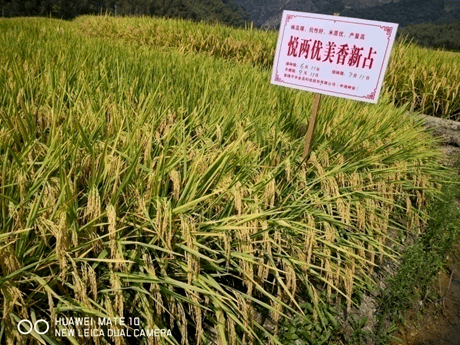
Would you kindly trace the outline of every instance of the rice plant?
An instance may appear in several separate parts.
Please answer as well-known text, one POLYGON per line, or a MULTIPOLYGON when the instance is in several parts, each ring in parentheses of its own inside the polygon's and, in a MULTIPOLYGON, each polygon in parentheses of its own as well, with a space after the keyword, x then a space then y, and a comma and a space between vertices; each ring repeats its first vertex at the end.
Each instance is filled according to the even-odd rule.
MULTIPOLYGON (((74 344, 128 344, 129 338, 110 336, 124 328, 117 324, 97 325, 95 336, 55 335, 57 317, 138 318, 142 329, 170 329, 172 336, 135 338, 139 344, 256 344, 264 342, 279 344, 277 337, 282 319, 289 315, 305 315, 299 301, 312 305, 312 321, 325 329, 324 303, 343 303, 350 309, 355 288, 365 288, 381 258, 399 258, 398 234, 420 231, 427 215, 423 211, 430 198, 439 194, 439 183, 448 178, 449 171, 439 167, 435 140, 425 131, 417 118, 405 116, 406 108, 394 109, 387 98, 375 106, 325 96, 309 160, 301 161, 305 122, 312 105, 312 94, 270 85, 269 71, 227 60, 140 45, 136 49, 119 41, 80 35, 77 22, 33 18, 0 20, 0 162, 0 294, 1 298, 0 342, 10 344, 46 343, 59 344, 63 338, 74 344), (16 330, 20 319, 50 320, 52 333, 22 335, 16 330), (262 315, 266 315, 273 327, 269 329, 262 315)), ((70 325, 69 330, 81 331, 84 326, 70 325)))

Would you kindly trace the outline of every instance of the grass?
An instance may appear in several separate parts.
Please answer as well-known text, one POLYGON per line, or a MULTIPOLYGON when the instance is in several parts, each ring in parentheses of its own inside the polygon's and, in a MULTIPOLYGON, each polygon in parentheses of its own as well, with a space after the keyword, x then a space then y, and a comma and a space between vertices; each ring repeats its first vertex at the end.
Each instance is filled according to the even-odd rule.
POLYGON ((390 319, 395 323, 400 323, 404 316, 404 312, 410 309, 416 301, 426 297, 440 270, 444 267, 447 255, 452 251, 454 244, 460 233, 460 211, 457 204, 460 195, 460 191, 457 180, 457 184, 444 185, 443 192, 445 197, 441 200, 435 202, 429 207, 430 220, 423 235, 411 246, 405 251, 397 274, 388 281, 388 286, 382 294, 379 304, 381 308, 378 315, 379 322, 375 336, 377 343, 389 343, 390 337, 384 325, 390 319))
MULTIPOLYGON (((299 297, 311 306, 312 317, 320 332, 329 330, 326 304, 342 301, 350 309, 354 290, 366 288, 373 270, 383 257, 398 259, 396 234, 419 230, 426 219, 425 206, 451 172, 441 167, 435 140, 424 130, 421 121, 392 106, 388 97, 375 106, 325 96, 318 121, 310 159, 303 163, 301 157, 306 116, 311 110, 313 95, 270 85, 269 71, 231 61, 193 53, 186 55, 174 49, 161 50, 142 44, 135 49, 121 41, 81 35, 78 22, 34 18, 0 20, 0 160, 2 164, 0 179, 0 247, 2 311, 0 325, 0 341, 8 343, 57 343, 61 340, 53 334, 20 336, 16 327, 20 318, 52 320, 57 316, 138 317, 141 329, 170 328, 173 337, 139 339, 140 343, 206 344, 215 339, 221 344, 278 343, 279 328, 287 314, 302 317, 306 308, 299 305, 299 297), (274 328, 269 330, 257 316, 268 315, 274 328)), ((122 337, 66 337, 73 343, 127 343, 122 337)), ((101 326, 102 331, 116 330, 118 326, 101 326)))

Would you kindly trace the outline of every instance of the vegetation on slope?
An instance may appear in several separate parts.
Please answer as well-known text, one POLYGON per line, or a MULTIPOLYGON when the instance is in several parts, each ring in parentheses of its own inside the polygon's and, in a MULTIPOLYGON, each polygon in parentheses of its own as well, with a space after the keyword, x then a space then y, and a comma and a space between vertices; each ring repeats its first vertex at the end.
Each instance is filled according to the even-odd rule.
MULTIPOLYGON (((222 344, 278 343, 276 335, 283 315, 307 316, 315 320, 317 333, 327 332, 328 304, 341 301, 350 309, 354 291, 372 286, 371 272, 383 257, 397 258, 399 245, 393 234, 417 231, 426 219, 423 210, 449 172, 440 168, 434 142, 419 121, 388 104, 388 98, 374 106, 325 96, 309 161, 301 164, 305 116, 312 108, 312 95, 268 84, 269 71, 223 59, 142 45, 135 50, 123 40, 109 40, 79 35, 79 23, 36 18, 0 20, 0 88, 0 230, 0 292, 2 297, 0 342, 22 344, 33 338, 49 343, 60 341, 54 334, 20 336, 16 328, 20 318, 54 320, 56 316, 139 317, 141 329, 170 328, 172 338, 139 338, 141 344, 160 342, 203 344, 215 336, 222 344), (274 329, 264 327, 261 314, 270 318, 274 329), (300 301, 311 304, 311 315, 300 306, 300 301)), ((123 337, 86 339, 68 336, 71 341, 126 343, 123 337)), ((208 27, 211 36, 219 28, 208 27)), ((120 329, 115 324, 101 329, 120 329)))
POLYGON ((219 22, 223 24, 234 26, 243 26, 250 21, 249 16, 243 8, 235 3, 231 0, 123 0, 119 1, 109 0, 101 0, 97 2, 85 0, 86 1, 69 0, 65 1, 51 0, 44 1, 36 0, 23 1, 17 0, 0 0, 0 8, 2 12, 2 16, 10 17, 21 16, 52 16, 57 18, 70 19, 74 18, 79 15, 109 13, 121 16, 128 15, 141 15, 158 16, 170 18, 177 18, 190 19, 196 21, 219 22))
POLYGON ((415 302, 420 301, 425 304, 438 302, 440 297, 433 292, 439 285, 439 281, 436 281, 447 260, 447 255, 451 255, 456 241, 458 242, 460 231, 460 209, 458 201, 460 195, 459 180, 458 176, 453 179, 454 183, 445 185, 443 189, 443 200, 438 200, 432 203, 428 209, 430 219, 423 234, 417 239, 413 245, 406 249, 397 272, 394 276, 389 279, 387 287, 380 296, 377 327, 374 335, 376 343, 390 343, 385 328, 385 324, 389 319, 398 324, 404 323, 404 314, 413 307, 415 302))
MULTIPOLYGON (((398 30, 398 35, 406 36, 418 44, 430 48, 440 48, 448 50, 455 50, 460 51, 460 20, 459 20, 448 23, 438 24, 429 23, 425 24, 414 24, 398 30)), ((460 19, 460 12, 459 17, 460 19)))
POLYGON ((446 10, 445 1, 415 0, 400 0, 370 7, 360 8, 351 8, 338 11, 342 16, 398 23, 400 27, 405 27, 411 24, 432 23, 439 21, 445 21, 458 20, 460 12, 460 6, 457 4, 446 10))

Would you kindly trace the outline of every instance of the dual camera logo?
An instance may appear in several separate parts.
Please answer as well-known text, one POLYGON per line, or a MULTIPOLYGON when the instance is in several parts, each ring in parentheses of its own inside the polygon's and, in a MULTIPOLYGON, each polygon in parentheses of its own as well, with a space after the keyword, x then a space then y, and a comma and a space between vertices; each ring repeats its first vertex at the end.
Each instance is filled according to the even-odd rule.
POLYGON ((23 319, 18 323, 17 328, 19 332, 20 333, 24 335, 31 334, 32 330, 41 335, 46 334, 49 330, 49 323, 45 320, 41 319, 36 321, 33 323, 29 320, 23 319), (43 330, 44 327, 39 327, 43 329, 41 331, 38 326, 42 323, 46 325, 46 328, 47 329, 43 330))

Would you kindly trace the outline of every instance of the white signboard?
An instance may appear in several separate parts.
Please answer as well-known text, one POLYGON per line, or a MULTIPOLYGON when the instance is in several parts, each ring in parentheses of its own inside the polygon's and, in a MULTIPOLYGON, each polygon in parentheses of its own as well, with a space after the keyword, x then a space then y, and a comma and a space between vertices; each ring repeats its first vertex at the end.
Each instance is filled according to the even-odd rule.
POLYGON ((284 11, 281 23, 273 69, 271 83, 279 85, 329 95, 373 103, 377 103, 389 58, 394 41, 398 24, 335 16, 289 11, 284 11))

